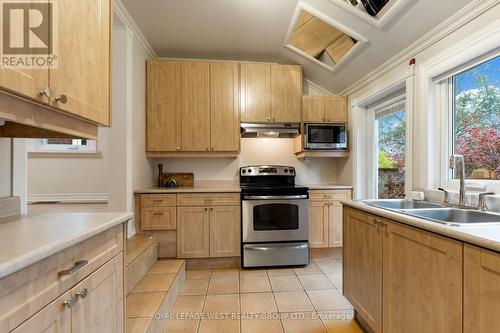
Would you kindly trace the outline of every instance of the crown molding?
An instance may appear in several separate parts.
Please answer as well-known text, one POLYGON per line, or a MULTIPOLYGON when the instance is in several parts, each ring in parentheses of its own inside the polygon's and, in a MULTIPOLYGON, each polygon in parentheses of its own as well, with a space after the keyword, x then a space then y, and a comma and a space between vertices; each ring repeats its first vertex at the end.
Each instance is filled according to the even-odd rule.
POLYGON ((499 4, 499 0, 474 0, 439 25, 394 56, 377 68, 366 75, 361 79, 352 84, 348 87, 340 92, 339 95, 350 95, 372 83, 391 71, 403 63, 405 63, 415 56, 466 24, 470 22, 495 6, 499 4))
POLYGON ((143 47, 146 52, 150 58, 154 59, 158 58, 156 53, 142 32, 121 1, 122 0, 113 0, 113 13, 118 16, 123 23, 132 30, 135 37, 143 47))

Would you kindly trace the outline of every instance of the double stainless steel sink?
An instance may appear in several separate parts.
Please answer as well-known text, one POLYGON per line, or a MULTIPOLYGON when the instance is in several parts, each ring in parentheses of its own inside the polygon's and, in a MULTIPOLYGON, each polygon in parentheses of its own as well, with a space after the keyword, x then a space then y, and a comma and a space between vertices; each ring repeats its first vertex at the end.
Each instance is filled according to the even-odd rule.
POLYGON ((500 225, 500 214, 486 212, 470 209, 465 209, 445 207, 444 205, 422 201, 415 201, 399 199, 390 199, 386 200, 364 200, 363 202, 369 205, 398 212, 404 214, 452 226, 483 225, 500 225))

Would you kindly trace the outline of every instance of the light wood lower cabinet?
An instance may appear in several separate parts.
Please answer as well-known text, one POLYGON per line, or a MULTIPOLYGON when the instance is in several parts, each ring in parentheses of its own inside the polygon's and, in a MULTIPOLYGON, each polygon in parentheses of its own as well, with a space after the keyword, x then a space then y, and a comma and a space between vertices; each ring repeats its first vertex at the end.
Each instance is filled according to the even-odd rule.
POLYGON ((406 332, 461 332, 462 328, 462 243, 448 238, 397 223, 384 221, 383 232, 383 310, 383 332, 387 333, 406 332))
POLYGON ((343 291, 344 295, 354 307, 364 320, 376 333, 382 331, 382 249, 383 235, 375 217, 371 215, 350 209, 344 209, 343 226, 344 243, 343 252, 343 291))
POLYGON ((182 258, 205 258, 209 257, 209 221, 210 219, 208 207, 178 207, 177 240, 177 257, 182 258))
POLYGON ((500 254, 471 245, 464 244, 464 274, 463 287, 464 307, 463 309, 464 321, 463 333, 481 333, 498 332, 500 325, 499 313, 500 305, 500 254))
POLYGON ((344 231, 343 284, 345 297, 349 300, 365 323, 375 332, 393 333, 398 332, 452 332, 476 333, 497 332, 500 325, 498 310, 500 306, 500 253, 488 250, 397 222, 384 219, 356 209, 345 207, 344 212, 344 231))
POLYGON ((241 233, 240 214, 240 206, 218 206, 210 208, 210 257, 235 257, 240 256, 241 233))
POLYGON ((124 332, 123 281, 123 254, 121 253, 96 271, 69 291, 65 293, 13 331, 13 333, 45 333, 50 332, 57 333, 61 332, 84 333, 98 331, 104 333, 124 332), (74 302, 71 306, 70 299, 74 302))
POLYGON ((30 333, 45 332, 99 332, 112 333, 124 331, 124 260, 123 255, 124 225, 118 225, 6 277, 0 279, 0 332, 30 333))
POLYGON ((177 257, 182 258, 234 257, 239 256, 240 252, 240 206, 213 206, 211 207, 178 207, 177 244, 177 257))
POLYGON ((309 243, 311 248, 342 247, 342 206, 339 200, 351 198, 351 190, 310 190, 309 221, 309 243))

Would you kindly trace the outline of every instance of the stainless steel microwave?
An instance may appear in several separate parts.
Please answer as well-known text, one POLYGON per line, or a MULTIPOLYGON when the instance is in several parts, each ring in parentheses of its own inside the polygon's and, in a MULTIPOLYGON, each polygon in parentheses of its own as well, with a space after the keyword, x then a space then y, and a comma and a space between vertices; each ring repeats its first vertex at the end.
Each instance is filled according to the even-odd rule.
POLYGON ((310 150, 347 150, 347 125, 343 123, 341 124, 314 124, 305 124, 304 141, 304 148, 310 150))

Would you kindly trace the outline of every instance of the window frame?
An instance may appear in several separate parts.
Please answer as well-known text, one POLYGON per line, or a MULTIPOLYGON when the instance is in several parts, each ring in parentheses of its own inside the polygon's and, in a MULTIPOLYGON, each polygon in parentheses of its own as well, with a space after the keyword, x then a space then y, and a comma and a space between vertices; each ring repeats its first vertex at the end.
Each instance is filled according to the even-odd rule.
MULTIPOLYGON (((48 139, 32 139, 29 148, 28 153, 52 153, 75 154, 93 154, 98 153, 97 148, 97 140, 87 140, 87 145, 84 146, 71 144, 72 145, 62 144, 48 144, 48 139)), ((78 138, 73 140, 79 140, 78 138)))
MULTIPOLYGON (((440 187, 451 188, 459 188, 459 180, 453 177, 453 173, 449 166, 449 158, 454 152, 455 148, 454 127, 455 107, 454 84, 455 76, 500 56, 500 51, 486 54, 464 63, 437 77, 433 79, 434 91, 434 102, 437 113, 437 120, 435 129, 438 140, 438 146, 436 150, 438 165, 438 182, 440 187), (446 131, 440 131, 439 128, 446 128, 446 131)), ((480 179, 466 178, 466 182, 487 188, 500 188, 500 179, 480 179)))

